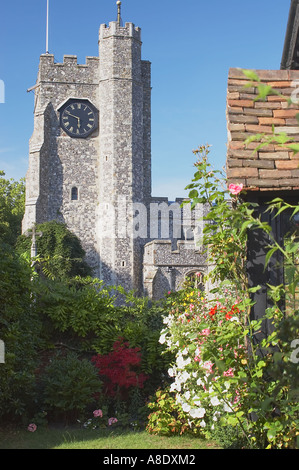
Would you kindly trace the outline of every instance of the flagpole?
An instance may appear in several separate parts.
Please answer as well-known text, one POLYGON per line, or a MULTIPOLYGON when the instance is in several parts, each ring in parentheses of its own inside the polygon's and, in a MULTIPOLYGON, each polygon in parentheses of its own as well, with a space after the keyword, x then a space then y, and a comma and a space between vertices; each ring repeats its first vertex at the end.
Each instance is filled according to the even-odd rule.
POLYGON ((46 24, 46 51, 47 55, 49 52, 48 47, 48 43, 49 27, 49 0, 47 0, 47 7, 46 24))

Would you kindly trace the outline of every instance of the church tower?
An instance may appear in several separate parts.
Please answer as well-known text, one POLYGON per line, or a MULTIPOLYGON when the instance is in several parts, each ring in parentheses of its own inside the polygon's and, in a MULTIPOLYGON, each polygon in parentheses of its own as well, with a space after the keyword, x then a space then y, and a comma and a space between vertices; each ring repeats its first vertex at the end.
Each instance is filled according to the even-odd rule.
POLYGON ((99 38, 99 107, 100 111, 99 158, 99 192, 100 212, 98 232, 99 236, 101 271, 101 278, 108 279, 111 272, 111 284, 118 284, 140 290, 139 282, 142 278, 142 249, 141 240, 134 236, 134 216, 136 207, 146 207, 151 195, 151 177, 150 72, 150 63, 141 60, 141 31, 131 23, 127 23, 123 28, 119 22, 113 22, 107 27, 101 24, 99 38), (115 268, 110 269, 111 263, 115 268), (129 277, 132 283, 128 284, 129 277))
POLYGON ((132 23, 121 24, 120 4, 118 0, 118 20, 99 27, 99 57, 87 57, 85 65, 78 65, 76 56, 65 55, 62 63, 55 63, 54 56, 48 53, 41 55, 37 80, 35 87, 34 128, 29 145, 29 167, 26 177, 26 208, 23 223, 23 232, 42 222, 53 220, 64 222, 80 239, 87 255, 87 260, 94 269, 94 274, 110 285, 122 284, 125 288, 141 291, 142 265, 142 241, 134 235, 134 211, 149 204, 151 193, 151 83, 150 62, 141 60, 141 30, 132 23))

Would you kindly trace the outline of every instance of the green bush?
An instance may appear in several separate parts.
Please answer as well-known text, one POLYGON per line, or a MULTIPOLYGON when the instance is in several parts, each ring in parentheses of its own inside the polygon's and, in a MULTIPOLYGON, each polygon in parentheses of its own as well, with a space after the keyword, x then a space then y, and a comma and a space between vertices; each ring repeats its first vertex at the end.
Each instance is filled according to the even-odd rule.
POLYGON ((95 402, 96 396, 101 392, 101 383, 97 375, 97 371, 88 359, 81 359, 75 354, 71 352, 64 356, 58 355, 52 359, 50 363, 45 369, 42 377, 42 381, 44 390, 44 402, 48 410, 48 414, 53 417, 63 417, 67 421, 76 419, 82 413, 86 410, 87 406, 95 402))
POLYGON ((37 351, 41 346, 40 332, 41 326, 39 318, 36 312, 32 288, 35 282, 31 280, 32 272, 29 265, 22 259, 18 257, 10 246, 0 243, 0 339, 5 343, 5 362, 0 364, 0 418, 14 420, 18 417, 26 418, 26 412, 31 413, 36 405, 35 371, 39 360, 37 351))

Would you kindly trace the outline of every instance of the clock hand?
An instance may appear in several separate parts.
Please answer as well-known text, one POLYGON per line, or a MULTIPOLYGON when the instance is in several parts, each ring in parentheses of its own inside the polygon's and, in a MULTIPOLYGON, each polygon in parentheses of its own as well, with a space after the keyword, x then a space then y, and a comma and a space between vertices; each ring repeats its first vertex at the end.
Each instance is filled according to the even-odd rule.
POLYGON ((80 117, 74 115, 70 113, 67 114, 75 118, 79 121, 80 121, 80 117))

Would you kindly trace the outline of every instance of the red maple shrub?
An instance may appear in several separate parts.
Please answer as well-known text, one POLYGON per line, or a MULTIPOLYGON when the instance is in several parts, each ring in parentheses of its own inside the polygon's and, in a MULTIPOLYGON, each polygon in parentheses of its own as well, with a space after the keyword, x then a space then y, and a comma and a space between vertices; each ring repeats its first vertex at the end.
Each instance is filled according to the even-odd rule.
POLYGON ((113 351, 106 355, 98 355, 93 357, 92 360, 98 370, 99 374, 103 380, 103 390, 106 395, 113 397, 119 394, 123 399, 131 387, 143 388, 144 383, 148 378, 148 376, 141 372, 139 372, 141 364, 141 353, 139 347, 130 348, 129 344, 121 338, 113 344, 113 351))

